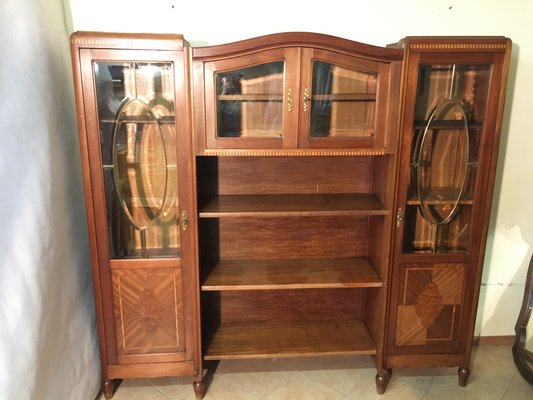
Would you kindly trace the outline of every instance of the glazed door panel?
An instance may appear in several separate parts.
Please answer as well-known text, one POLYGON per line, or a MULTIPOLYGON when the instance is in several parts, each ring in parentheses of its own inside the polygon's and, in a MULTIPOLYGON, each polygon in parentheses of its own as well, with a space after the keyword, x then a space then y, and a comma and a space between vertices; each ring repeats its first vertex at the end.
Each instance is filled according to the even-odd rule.
POLYGON ((301 92, 299 148, 358 148, 383 146, 384 140, 390 68, 389 64, 349 56, 319 49, 303 48, 302 53, 302 85, 301 92))
POLYGON ((163 361, 181 361, 192 358, 186 344, 192 342, 192 327, 184 324, 185 314, 190 314, 194 303, 185 283, 191 279, 193 265, 193 239, 188 230, 188 215, 192 215, 189 198, 190 194, 190 144, 186 128, 186 104, 175 94, 184 91, 184 61, 174 52, 110 51, 81 49, 80 54, 92 194, 99 267, 107 362, 117 364, 163 361))
POLYGON ((498 97, 489 93, 498 93, 501 82, 501 55, 488 53, 469 54, 445 53, 435 54, 412 54, 412 64, 407 75, 408 98, 413 99, 406 102, 397 209, 391 317, 392 335, 388 335, 389 354, 427 354, 462 353, 471 342, 485 240, 490 200, 489 171, 494 163, 495 117, 498 113, 498 97))
POLYGON ((298 48, 272 50, 218 61, 206 62, 204 68, 206 120, 206 142, 208 148, 233 148, 237 149, 256 148, 286 148, 295 147, 296 116, 298 104, 298 48))
POLYGON ((477 180, 480 151, 489 87, 490 65, 486 64, 450 64, 420 65, 414 125, 412 132, 411 153, 409 163, 409 176, 408 191, 405 208, 403 253, 468 253, 470 244, 472 209, 477 180))

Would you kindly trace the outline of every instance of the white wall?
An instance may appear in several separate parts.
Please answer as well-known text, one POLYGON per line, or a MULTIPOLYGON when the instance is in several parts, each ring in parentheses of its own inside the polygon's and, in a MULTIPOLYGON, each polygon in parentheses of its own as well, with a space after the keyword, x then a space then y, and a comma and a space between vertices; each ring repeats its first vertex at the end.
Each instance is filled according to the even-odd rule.
POLYGON ((0 303, 0 399, 48 400, 66 399, 93 400, 99 389, 99 366, 84 205, 81 182, 81 172, 77 136, 67 29, 64 24, 62 0, 43 0, 1 0, 0 5, 0 39, 2 43, 0 60, 0 303))
POLYGON ((530 105, 533 89, 533 28, 533 2, 529 0, 376 0, 372 1, 316 0, 299 1, 273 0, 266 2, 235 0, 228 1, 130 0, 70 0, 73 30, 182 33, 193 44, 218 44, 281 31, 308 31, 326 33, 376 45, 386 45, 408 35, 502 35, 510 37, 514 42, 511 70, 500 157, 489 236, 484 277, 476 333, 485 336, 514 334, 514 326, 520 306, 527 267, 533 241, 533 129, 529 119, 533 111, 530 105))

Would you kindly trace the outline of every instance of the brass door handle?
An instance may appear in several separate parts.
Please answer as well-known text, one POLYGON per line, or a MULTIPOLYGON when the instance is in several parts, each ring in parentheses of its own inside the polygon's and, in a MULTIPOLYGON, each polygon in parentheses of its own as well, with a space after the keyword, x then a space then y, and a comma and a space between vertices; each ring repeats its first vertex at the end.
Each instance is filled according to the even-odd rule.
POLYGON ((310 96, 308 87, 304 89, 303 100, 303 111, 306 112, 308 111, 309 107, 310 96))
POLYGON ((291 112, 293 107, 293 98, 292 89, 290 88, 288 89, 287 98, 287 108, 288 112, 291 112))
POLYGON ((181 216, 181 223, 180 221, 181 228, 184 232, 185 231, 187 230, 189 226, 189 222, 187 214, 185 210, 183 210, 181 216))
POLYGON ((396 216, 396 227, 399 228, 400 228, 402 221, 403 223, 404 218, 404 214, 402 208, 398 208, 396 216))

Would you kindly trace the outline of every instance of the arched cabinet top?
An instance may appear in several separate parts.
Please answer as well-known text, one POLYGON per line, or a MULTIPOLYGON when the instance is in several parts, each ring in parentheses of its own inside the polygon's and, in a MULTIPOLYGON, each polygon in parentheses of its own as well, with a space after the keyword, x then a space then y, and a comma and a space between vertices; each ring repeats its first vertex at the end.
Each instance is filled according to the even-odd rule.
POLYGON ((294 47, 310 47, 350 54, 356 54, 362 57, 384 62, 401 60, 403 56, 403 49, 375 46, 325 34, 305 32, 287 32, 267 35, 225 44, 192 48, 193 58, 206 60, 215 59, 228 58, 238 54, 254 53, 261 51, 279 48, 294 47))

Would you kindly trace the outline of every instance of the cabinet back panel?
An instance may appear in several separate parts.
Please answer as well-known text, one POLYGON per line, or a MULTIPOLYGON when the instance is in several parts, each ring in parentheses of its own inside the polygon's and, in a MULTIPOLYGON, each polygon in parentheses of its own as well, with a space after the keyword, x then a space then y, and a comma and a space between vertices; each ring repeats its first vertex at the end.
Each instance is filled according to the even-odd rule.
POLYGON ((317 217, 291 218, 289 222, 287 218, 244 218, 235 218, 205 219, 200 220, 201 256, 210 259, 269 259, 302 258, 353 257, 362 257, 366 256, 367 233, 368 223, 366 218, 328 217, 317 217))
POLYGON ((358 157, 199 157, 197 166, 199 194, 221 195, 228 194, 302 194, 325 193, 369 193, 370 187, 372 164, 372 157, 360 156, 358 157))
POLYGON ((363 303, 364 289, 305 289, 299 290, 230 291, 203 293, 203 306, 204 312, 208 310, 208 315, 220 317, 210 319, 216 323, 274 321, 309 320, 323 320, 362 319, 363 315, 362 309, 363 303))

